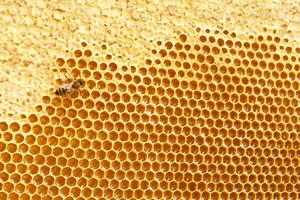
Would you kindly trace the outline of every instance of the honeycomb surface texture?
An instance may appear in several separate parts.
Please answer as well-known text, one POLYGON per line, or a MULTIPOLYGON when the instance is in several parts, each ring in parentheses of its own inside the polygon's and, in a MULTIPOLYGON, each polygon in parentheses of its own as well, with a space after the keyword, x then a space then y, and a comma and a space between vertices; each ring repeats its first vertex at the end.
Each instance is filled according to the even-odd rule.
POLYGON ((300 65, 299 26, 298 22, 300 5, 294 1, 113 1, 102 1, 97 4, 93 1, 40 1, 1 1, 0 6, 0 154, 0 199, 53 199, 57 200, 86 199, 292 199, 300 199, 299 96, 300 65), (64 72, 71 77, 81 77, 86 83, 84 88, 65 97, 54 96, 54 90, 61 85, 64 72))

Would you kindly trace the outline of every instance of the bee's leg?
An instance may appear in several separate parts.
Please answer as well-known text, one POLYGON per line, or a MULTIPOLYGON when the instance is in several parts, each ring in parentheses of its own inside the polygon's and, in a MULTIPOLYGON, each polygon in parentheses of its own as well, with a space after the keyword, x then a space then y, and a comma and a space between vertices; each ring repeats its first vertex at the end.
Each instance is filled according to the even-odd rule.
POLYGON ((74 90, 75 89, 71 88, 67 91, 67 94, 70 94, 74 92, 74 90))
POLYGON ((72 79, 68 76, 66 75, 68 74, 64 73, 65 79, 64 83, 65 82, 66 83, 70 83, 72 79))
POLYGON ((61 80, 59 73, 57 73, 58 79, 61 80))
POLYGON ((64 82, 63 78, 62 80, 59 74, 58 72, 57 77, 58 75, 58 80, 62 82, 63 84, 64 82))
POLYGON ((67 81, 61 78, 58 72, 58 78, 63 84, 67 82, 67 81))
POLYGON ((66 74, 65 72, 64 75, 67 80, 68 79, 70 78, 66 75, 66 74))

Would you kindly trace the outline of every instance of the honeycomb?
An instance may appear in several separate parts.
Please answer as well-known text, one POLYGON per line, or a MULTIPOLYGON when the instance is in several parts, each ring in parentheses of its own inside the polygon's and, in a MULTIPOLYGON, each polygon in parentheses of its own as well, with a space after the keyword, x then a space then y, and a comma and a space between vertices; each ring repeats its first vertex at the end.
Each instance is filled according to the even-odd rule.
MULTIPOLYGON (((5 118, 0 123, 0 199, 90 199, 269 199, 300 199, 300 158, 299 87, 300 71, 299 58, 300 48, 296 47, 294 42, 271 28, 263 28, 259 33, 247 34, 229 29, 204 25, 196 27, 188 32, 176 32, 174 38, 150 38, 145 53, 136 56, 139 61, 131 63, 134 58, 127 60, 126 52, 114 53, 114 43, 99 41, 77 40, 74 48, 63 49, 53 57, 53 66, 49 71, 53 80, 51 89, 47 90, 40 96, 34 96, 34 109, 29 111, 24 108, 18 117, 14 114, 6 115, 4 108, 2 113, 5 118), (80 77, 87 82, 84 88, 65 97, 61 97, 53 95, 53 88, 58 87, 63 83, 60 77, 64 72, 74 77, 80 77)), ((36 6, 44 7, 42 2, 36 6)))

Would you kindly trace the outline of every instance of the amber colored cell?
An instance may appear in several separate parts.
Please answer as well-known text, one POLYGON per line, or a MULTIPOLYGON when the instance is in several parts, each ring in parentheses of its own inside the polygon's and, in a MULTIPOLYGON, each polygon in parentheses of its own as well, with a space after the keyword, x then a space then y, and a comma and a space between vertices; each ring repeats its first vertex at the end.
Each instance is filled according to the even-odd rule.
POLYGON ((48 115, 50 115, 54 114, 55 110, 52 106, 47 106, 46 109, 46 113, 47 111, 48 115))
POLYGON ((59 66, 63 66, 65 64, 65 60, 62 58, 57 58, 56 60, 56 64, 59 66))
POLYGON ((81 57, 82 55, 82 51, 79 49, 78 49, 74 51, 74 56, 77 57, 81 57))
POLYGON ((90 61, 88 64, 89 69, 92 70, 96 70, 98 65, 96 61, 90 61))
POLYGON ((91 74, 90 70, 83 70, 81 74, 81 76, 87 79, 89 79, 91 75, 91 74))
POLYGON ((83 101, 79 99, 76 99, 74 102, 74 107, 77 109, 81 108, 83 105, 83 101))
POLYGON ((10 124, 10 129, 14 132, 18 131, 20 129, 20 125, 18 123, 14 122, 10 124))
POLYGON ((69 67, 75 67, 76 63, 77 62, 73 59, 68 59, 66 62, 69 67))
POLYGON ((78 63, 78 67, 81 68, 85 68, 87 66, 87 62, 83 59, 79 59, 77 65, 78 63))
POLYGON ((89 82, 88 80, 86 84, 89 89, 93 89, 97 86, 96 85, 95 81, 89 80, 89 82))
POLYGON ((8 128, 8 126, 6 122, 0 122, 0 127, 1 131, 6 131, 8 128))
POLYGON ((85 49, 84 54, 86 57, 91 57, 92 55, 92 51, 90 50, 86 50, 85 49))
POLYGON ((181 34, 179 37, 182 42, 186 42, 187 38, 188 37, 184 34, 181 34))
POLYGON ((3 139, 7 142, 11 141, 13 139, 13 135, 11 133, 7 132, 3 134, 3 139))

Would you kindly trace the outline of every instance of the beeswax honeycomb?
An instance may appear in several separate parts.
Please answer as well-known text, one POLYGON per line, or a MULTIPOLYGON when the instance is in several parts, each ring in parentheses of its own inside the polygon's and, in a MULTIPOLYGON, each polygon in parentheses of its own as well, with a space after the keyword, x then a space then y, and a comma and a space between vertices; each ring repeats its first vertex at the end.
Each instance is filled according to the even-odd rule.
MULTIPOLYGON (((77 91, 66 97, 59 97, 48 91, 39 98, 41 102, 34 105, 35 109, 22 115, 22 119, 14 120, 1 120, 0 125, 0 199, 143 199, 299 199, 300 186, 299 179, 300 172, 299 123, 300 108, 298 104, 300 95, 299 88, 299 49, 288 40, 265 28, 260 34, 244 35, 225 29, 221 30, 197 26, 190 32, 180 32, 174 39, 149 39, 149 48, 141 63, 133 64, 125 64, 125 55, 112 55, 110 44, 105 42, 91 42, 78 40, 78 46, 56 56, 51 73, 56 74, 68 73, 74 77, 80 77, 87 82, 81 93, 77 91)), ((57 77, 52 87, 60 86, 61 80, 57 77)))

